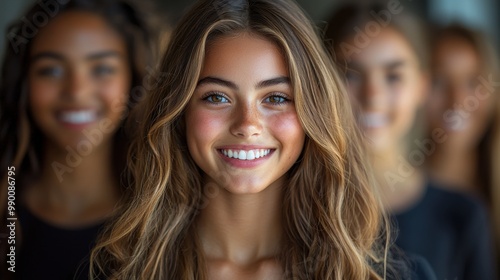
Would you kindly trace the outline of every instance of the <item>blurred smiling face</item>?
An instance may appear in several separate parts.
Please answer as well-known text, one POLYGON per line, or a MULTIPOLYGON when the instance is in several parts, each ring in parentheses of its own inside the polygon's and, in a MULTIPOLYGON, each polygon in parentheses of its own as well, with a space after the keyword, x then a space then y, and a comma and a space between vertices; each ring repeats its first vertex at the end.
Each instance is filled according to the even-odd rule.
POLYGON ((232 193, 257 193, 272 185, 282 185, 285 174, 297 160, 304 144, 305 134, 299 122, 294 105, 294 96, 288 75, 288 71, 284 58, 276 45, 266 39, 254 34, 243 33, 236 36, 219 38, 212 42, 207 49, 203 68, 195 91, 186 111, 186 132, 189 151, 195 162, 206 174, 205 181, 214 183, 232 193))
MULTIPOLYGON (((368 138, 373 150, 382 152, 388 149, 393 149, 408 132, 413 122, 417 108, 421 102, 425 83, 424 76, 421 72, 416 54, 403 36, 397 31, 390 28, 385 28, 375 37, 371 38, 370 42, 366 47, 360 48, 360 53, 352 53, 348 62, 347 83, 348 89, 360 126, 368 138)), ((356 46, 352 38, 348 38, 345 42, 351 45, 356 46)))
POLYGON ((433 85, 429 100, 428 111, 432 128, 441 128, 447 131, 449 147, 455 147, 460 146, 465 148, 477 145, 479 140, 485 132, 488 122, 492 118, 493 106, 493 98, 483 98, 489 94, 484 86, 480 86, 478 77, 482 74, 479 55, 471 43, 459 37, 448 36, 441 39, 433 51, 433 85))
POLYGON ((67 146, 75 147, 81 140, 88 139, 85 133, 99 133, 104 141, 109 141, 121 121, 129 90, 131 79, 130 69, 127 58, 127 51, 123 39, 101 17, 91 13, 80 11, 67 11, 57 16, 37 34, 31 47, 28 83, 29 87, 29 100, 30 110, 35 123, 50 142, 63 149, 67 146))

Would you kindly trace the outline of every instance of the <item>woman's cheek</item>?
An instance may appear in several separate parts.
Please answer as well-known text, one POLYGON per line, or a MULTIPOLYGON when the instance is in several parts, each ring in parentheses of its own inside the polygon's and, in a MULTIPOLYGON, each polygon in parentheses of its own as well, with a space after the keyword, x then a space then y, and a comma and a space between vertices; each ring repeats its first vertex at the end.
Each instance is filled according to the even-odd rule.
POLYGON ((186 126, 188 141, 194 144, 194 142, 208 144, 206 143, 211 143, 223 133, 224 128, 227 123, 224 112, 219 111, 205 110, 201 108, 192 108, 187 112, 186 119, 186 126))
POLYGON ((292 145, 300 151, 304 143, 305 137, 305 133, 303 128, 295 111, 291 111, 287 112, 283 112, 275 115, 269 120, 271 120, 268 126, 271 130, 271 133, 284 145, 292 145))

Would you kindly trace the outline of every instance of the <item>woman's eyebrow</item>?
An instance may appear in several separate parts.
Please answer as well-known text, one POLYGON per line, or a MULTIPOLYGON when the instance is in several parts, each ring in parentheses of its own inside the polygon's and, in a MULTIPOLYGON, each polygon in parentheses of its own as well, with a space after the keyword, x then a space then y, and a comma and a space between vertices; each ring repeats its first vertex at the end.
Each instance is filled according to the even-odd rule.
POLYGON ((238 86, 234 83, 220 78, 208 76, 199 80, 197 84, 197 87, 205 84, 214 84, 224 86, 230 88, 234 90, 238 90, 238 86))
POLYGON ((107 51, 102 51, 94 53, 91 54, 86 56, 86 59, 89 60, 95 60, 104 58, 109 57, 122 57, 122 56, 119 52, 111 50, 107 51))
MULTIPOLYGON (((48 58, 62 61, 65 59, 63 55, 58 53, 49 51, 45 51, 37 54, 33 56, 30 60, 31 64, 32 63, 40 59, 48 58)), ((108 57, 122 57, 122 56, 119 52, 110 50, 111 51, 102 51, 94 53, 87 55, 85 59, 88 60, 96 60, 108 57)))
POLYGON ((36 61, 41 59, 48 58, 58 60, 64 60, 64 59, 63 55, 53 52, 47 51, 46 52, 42 52, 37 54, 30 58, 30 62, 32 63, 36 61))
MULTIPOLYGON (((203 78, 198 81, 197 86, 199 86, 205 84, 215 84, 223 86, 230 88, 234 90, 239 90, 238 86, 234 83, 220 78, 207 76, 209 77, 207 77, 203 78)), ((255 88, 259 89, 280 84, 290 84, 290 80, 289 78, 284 76, 274 78, 270 79, 261 81, 256 84, 255 88)))
POLYGON ((406 64, 405 61, 401 60, 397 60, 389 62, 384 65, 384 68, 388 70, 393 70, 400 67, 404 66, 406 64))
POLYGON ((286 84, 290 85, 290 80, 289 78, 284 76, 279 76, 281 77, 278 77, 266 80, 259 82, 256 86, 257 89, 260 89, 266 87, 282 84, 286 84))

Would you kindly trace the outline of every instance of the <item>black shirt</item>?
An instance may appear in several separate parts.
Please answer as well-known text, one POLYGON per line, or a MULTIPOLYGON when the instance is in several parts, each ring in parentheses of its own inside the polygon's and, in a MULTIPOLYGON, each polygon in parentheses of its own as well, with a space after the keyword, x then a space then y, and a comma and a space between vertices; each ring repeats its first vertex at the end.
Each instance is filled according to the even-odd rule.
POLYGON ((405 251, 415 253, 427 259, 435 272, 438 279, 443 280, 481 280, 496 279, 493 255, 493 245, 488 217, 484 206, 472 198, 465 195, 440 188, 429 182, 426 187, 425 193, 420 201, 410 209, 394 216, 399 229, 399 233, 395 243, 405 251))
POLYGON ((102 228, 102 223, 85 228, 75 229, 66 229, 57 227, 39 219, 23 207, 19 209, 19 220, 21 224, 22 236, 22 240, 18 270, 16 273, 16 279, 30 280, 35 279, 67 280, 74 279, 88 279, 88 257, 98 235, 99 230, 102 228))

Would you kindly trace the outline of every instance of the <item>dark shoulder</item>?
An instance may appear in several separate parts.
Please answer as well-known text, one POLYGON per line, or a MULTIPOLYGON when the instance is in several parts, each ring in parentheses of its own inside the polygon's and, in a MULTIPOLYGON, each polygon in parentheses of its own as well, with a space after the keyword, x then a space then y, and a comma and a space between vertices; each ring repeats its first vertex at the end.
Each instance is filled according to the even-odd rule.
POLYGON ((390 257, 389 265, 390 265, 386 279, 394 280, 398 279, 421 280, 437 280, 435 273, 428 261, 423 257, 417 254, 410 253, 401 251, 398 247, 393 247, 390 251, 389 255, 390 257))
POLYGON ((409 266, 410 272, 409 270, 410 278, 408 279, 417 280, 437 280, 437 278, 433 270, 430 265, 426 259, 419 255, 411 254, 408 255, 409 262, 409 266))
POLYGON ((484 204, 478 199, 472 196, 462 193, 450 190, 439 186, 434 183, 429 183, 426 196, 426 204, 432 205, 432 209, 437 210, 434 214, 436 214, 458 222, 462 222, 469 219, 474 219, 480 216, 486 215, 486 210, 484 204))

